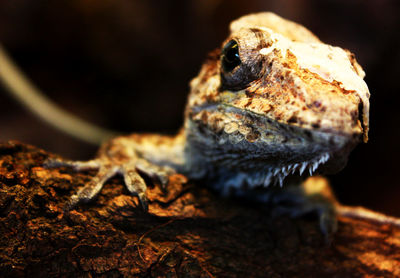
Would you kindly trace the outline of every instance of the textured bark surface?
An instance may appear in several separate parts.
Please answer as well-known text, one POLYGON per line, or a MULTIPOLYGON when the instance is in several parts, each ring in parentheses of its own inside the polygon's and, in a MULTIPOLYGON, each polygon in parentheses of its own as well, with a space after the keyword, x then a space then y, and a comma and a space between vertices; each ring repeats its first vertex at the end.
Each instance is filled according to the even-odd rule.
POLYGON ((79 206, 68 214, 63 213, 62 206, 69 196, 92 177, 96 172, 75 173, 69 168, 46 169, 41 166, 49 154, 42 150, 14 142, 0 144, 0 276, 40 276, 45 277, 58 276, 111 277, 128 276, 151 277, 306 277, 351 277, 355 276, 382 277, 400 277, 400 227, 366 220, 340 217, 338 231, 331 245, 326 245, 316 223, 312 218, 292 220, 286 217, 272 218, 262 205, 244 204, 240 201, 224 200, 203 187, 186 182, 184 176, 176 175, 171 177, 168 192, 164 192, 157 186, 150 187, 147 195, 150 201, 148 214, 143 212, 136 197, 129 195, 120 178, 113 178, 104 188, 94 202, 79 206))

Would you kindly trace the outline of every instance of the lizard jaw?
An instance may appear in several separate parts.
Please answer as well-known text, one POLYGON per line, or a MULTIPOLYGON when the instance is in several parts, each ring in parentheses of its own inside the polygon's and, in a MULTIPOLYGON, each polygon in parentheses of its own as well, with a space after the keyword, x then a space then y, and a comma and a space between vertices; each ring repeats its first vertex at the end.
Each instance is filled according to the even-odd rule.
POLYGON ((186 132, 191 149, 201 156, 203 161, 208 161, 203 165, 206 169, 211 164, 232 171, 247 173, 246 182, 251 186, 277 184, 282 185, 286 177, 307 174, 312 175, 316 172, 331 173, 337 172, 345 166, 349 153, 358 142, 360 138, 352 134, 338 133, 333 130, 312 130, 280 123, 267 118, 263 115, 229 106, 218 104, 208 104, 191 110, 192 116, 185 124, 186 132))

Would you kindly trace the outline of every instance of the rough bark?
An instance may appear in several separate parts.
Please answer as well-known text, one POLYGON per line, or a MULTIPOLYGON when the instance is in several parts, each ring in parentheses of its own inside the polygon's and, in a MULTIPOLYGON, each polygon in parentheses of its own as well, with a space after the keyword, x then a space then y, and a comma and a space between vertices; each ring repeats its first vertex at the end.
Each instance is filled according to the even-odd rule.
POLYGON ((338 231, 329 247, 325 242, 314 219, 305 218, 293 220, 286 217, 273 218, 262 205, 246 204, 239 200, 223 200, 202 186, 188 182, 182 175, 171 176, 168 192, 164 192, 157 186, 150 187, 147 195, 150 201, 148 213, 144 213, 136 198, 129 195, 120 178, 113 178, 104 188, 94 202, 77 207, 69 213, 64 213, 62 209, 64 203, 71 194, 91 178, 96 172, 75 173, 69 168, 46 169, 41 166, 50 154, 37 148, 14 142, 0 144, 0 252, 0 276, 37 276, 48 277, 55 276, 112 277, 127 276, 150 277, 309 277, 348 277, 359 276, 400 277, 400 228, 390 224, 382 224, 370 220, 340 217, 338 231))

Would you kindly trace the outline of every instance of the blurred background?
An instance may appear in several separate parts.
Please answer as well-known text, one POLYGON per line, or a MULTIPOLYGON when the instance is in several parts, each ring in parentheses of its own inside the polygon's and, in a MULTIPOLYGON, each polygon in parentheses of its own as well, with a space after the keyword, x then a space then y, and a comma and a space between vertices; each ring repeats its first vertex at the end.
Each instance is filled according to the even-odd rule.
MULTIPOLYGON (((324 42, 349 49, 356 54, 357 59, 367 73, 366 80, 371 93, 370 141, 357 147, 351 155, 348 165, 341 173, 329 177, 341 202, 350 205, 361 205, 393 215, 400 216, 400 173, 398 160, 400 156, 400 84, 400 0, 248 0, 244 1, 212 0, 141 1, 137 0, 63 0, 56 1, 34 0, 0 1, 0 40, 16 62, 34 82, 50 98, 70 112, 96 124, 123 132, 160 132, 174 134, 182 124, 184 107, 188 90, 188 83, 197 73, 207 53, 220 45, 228 34, 229 22, 247 13, 263 11, 272 11, 284 17, 300 23, 312 30, 324 42)), ((0 87, 0 141, 16 139, 62 155, 71 159, 90 159, 95 153, 98 147, 78 141, 50 127, 27 111, 0 87)))

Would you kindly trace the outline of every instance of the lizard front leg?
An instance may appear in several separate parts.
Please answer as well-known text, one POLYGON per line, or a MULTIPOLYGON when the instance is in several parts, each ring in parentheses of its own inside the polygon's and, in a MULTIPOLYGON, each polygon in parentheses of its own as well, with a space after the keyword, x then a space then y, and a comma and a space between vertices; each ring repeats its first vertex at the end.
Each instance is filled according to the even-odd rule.
POLYGON ((93 199, 100 191, 106 182, 112 177, 118 174, 123 176, 126 187, 130 193, 137 195, 144 209, 147 210, 147 199, 145 194, 147 186, 140 174, 144 174, 165 187, 168 182, 168 177, 172 174, 179 163, 182 156, 181 151, 184 148, 179 145, 182 141, 179 135, 175 137, 171 137, 154 135, 129 135, 115 138, 104 144, 100 149, 97 158, 87 161, 74 161, 58 159, 50 159, 46 161, 45 166, 51 168, 65 166, 71 167, 77 171, 93 169, 98 170, 97 174, 93 177, 91 181, 77 191, 76 194, 72 195, 66 204, 64 209, 68 210, 80 202, 87 202, 93 199))
POLYGON ((330 242, 331 236, 337 231, 337 211, 340 206, 326 178, 319 176, 304 178, 297 176, 288 177, 283 185, 279 186, 279 180, 272 181, 269 185, 271 179, 268 174, 267 176, 245 173, 223 172, 219 174, 224 179, 217 179, 214 185, 225 196, 232 195, 236 197, 244 198, 252 202, 256 201, 265 204, 269 209, 272 217, 286 215, 292 218, 298 218, 308 214, 313 214, 317 217, 321 232, 325 235, 326 239, 330 242))
POLYGON ((274 207, 272 211, 274 215, 288 215, 293 218, 301 217, 307 214, 312 213, 317 215, 321 232, 325 235, 327 240, 329 241, 331 236, 337 231, 337 208, 339 204, 326 178, 319 176, 314 177, 309 177, 299 185, 289 185, 280 189, 278 194, 274 194, 270 201, 274 207))

